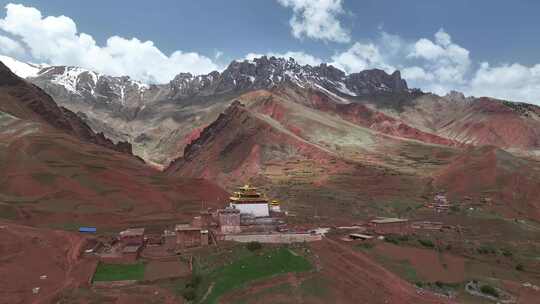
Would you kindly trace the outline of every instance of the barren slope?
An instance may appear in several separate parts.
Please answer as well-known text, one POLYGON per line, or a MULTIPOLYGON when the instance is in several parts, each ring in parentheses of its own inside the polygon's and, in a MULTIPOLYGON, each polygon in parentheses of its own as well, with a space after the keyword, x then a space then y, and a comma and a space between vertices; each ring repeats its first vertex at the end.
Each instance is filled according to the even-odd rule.
POLYGON ((273 195, 285 201, 289 208, 303 215, 316 213, 318 208, 324 208, 328 218, 367 216, 388 203, 405 196, 408 204, 418 203, 427 188, 432 172, 450 161, 458 150, 442 145, 426 144, 416 140, 405 140, 379 132, 348 121, 333 113, 318 110, 267 91, 262 90, 244 94, 212 124, 201 132, 200 136, 187 146, 183 157, 172 163, 166 172, 172 175, 202 177, 214 180, 227 188, 250 181, 262 186, 273 195))
POLYGON ((388 111, 410 125, 455 141, 479 146, 490 145, 519 153, 535 155, 540 149, 540 108, 531 104, 516 103, 488 98, 466 98, 457 93, 442 97, 431 95, 425 95, 418 98, 410 105, 404 107, 402 112, 388 111))
POLYGON ((52 226, 72 229, 84 224, 121 225, 124 220, 143 220, 145 216, 152 216, 158 219, 170 219, 176 216, 188 216, 186 212, 197 210, 202 200, 211 205, 226 195, 223 190, 207 181, 182 178, 171 178, 147 166, 139 159, 130 154, 116 151, 124 149, 122 145, 114 145, 101 135, 94 134, 88 126, 72 113, 58 107, 48 95, 17 77, 4 67, 0 65, 0 173, 0 205, 2 217, 42 226, 52 226))
POLYGON ((456 158, 446 167, 435 173, 435 185, 449 191, 458 201, 467 195, 475 201, 485 201, 486 208, 494 210, 507 217, 516 218, 526 217, 535 220, 540 219, 540 203, 537 198, 540 194, 540 162, 535 160, 520 158, 495 147, 486 146, 479 148, 471 148, 456 158))

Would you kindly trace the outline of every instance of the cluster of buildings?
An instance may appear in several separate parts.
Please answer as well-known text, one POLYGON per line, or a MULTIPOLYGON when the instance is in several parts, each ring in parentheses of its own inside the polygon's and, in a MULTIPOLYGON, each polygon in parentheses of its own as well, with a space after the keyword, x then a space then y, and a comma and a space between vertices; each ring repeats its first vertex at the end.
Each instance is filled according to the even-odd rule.
POLYGON ((275 200, 271 201, 255 187, 247 185, 238 188, 233 193, 229 200, 229 204, 223 209, 211 210, 211 209, 201 212, 199 216, 194 217, 191 224, 177 225, 175 229, 177 237, 177 248, 182 249, 203 246, 215 243, 224 240, 228 240, 227 236, 243 234, 272 233, 282 233, 287 231, 285 220, 285 212, 282 212, 281 207, 279 202, 275 200), (193 231, 200 230, 201 238, 200 243, 193 231), (193 241, 196 237, 198 241, 193 241))
POLYGON ((375 240, 382 240, 386 237, 393 235, 405 236, 406 235, 414 235, 418 233, 431 234, 435 232, 448 234, 449 233, 454 234, 457 236, 461 235, 464 230, 468 230, 468 228, 457 225, 450 225, 440 221, 424 220, 411 220, 403 218, 383 217, 377 217, 370 220, 365 223, 349 227, 336 227, 339 229, 351 230, 345 235, 341 239, 345 241, 360 240, 367 242, 375 240))
POLYGON ((246 234, 250 235, 265 234, 282 234, 288 231, 285 221, 285 214, 281 209, 280 203, 275 200, 271 201, 255 187, 248 185, 244 185, 236 190, 230 198, 226 208, 214 210, 210 209, 202 211, 192 219, 191 223, 178 224, 171 228, 166 229, 159 235, 146 233, 145 228, 132 228, 122 231, 114 238, 106 242, 93 242, 84 253, 97 255, 104 259, 111 258, 120 258, 124 260, 133 260, 146 253, 151 254, 175 254, 187 249, 215 244, 223 240, 229 240, 231 236, 246 234))

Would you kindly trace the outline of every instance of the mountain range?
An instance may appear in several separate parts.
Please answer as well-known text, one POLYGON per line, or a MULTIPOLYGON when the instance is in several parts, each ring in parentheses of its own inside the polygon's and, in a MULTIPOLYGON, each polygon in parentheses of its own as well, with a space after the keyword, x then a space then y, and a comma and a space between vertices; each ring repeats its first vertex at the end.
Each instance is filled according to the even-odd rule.
POLYGON ((300 65, 292 59, 264 57, 241 61, 233 61, 225 70, 197 76, 182 72, 166 84, 145 84, 126 77, 113 77, 77 67, 36 65, 18 62, 10 58, 3 57, 19 76, 25 77, 49 94, 62 106, 76 113, 94 130, 102 133, 116 142, 125 141, 132 143, 134 152, 148 162, 163 168, 171 161, 183 155, 184 147, 204 128, 217 118, 234 99, 250 91, 288 87, 319 92, 333 100, 335 105, 327 111, 338 111, 349 120, 355 120, 374 130, 412 138, 438 137, 438 142, 448 141, 454 144, 491 145, 527 154, 535 154, 540 147, 538 125, 539 108, 533 105, 507 102, 488 98, 465 98, 462 93, 454 92, 443 97, 409 88, 398 70, 390 75, 381 70, 368 70, 348 75, 333 66, 322 64, 318 66, 300 65), (352 111, 368 111, 372 118, 381 121, 365 121, 352 111), (496 123, 503 117, 509 121, 503 125, 496 123))
MULTIPOLYGON (((8 57, 0 58, 0 146, 0 237, 8 258, 3 260, 3 299, 12 303, 35 301, 32 287, 41 286, 40 300, 73 303, 129 297, 134 289, 87 287, 98 261, 79 257, 85 236, 71 232, 82 226, 95 226, 104 237, 128 227, 145 227, 149 234, 159 235, 168 226, 188 222, 204 208, 223 208, 227 201, 227 190, 251 182, 272 198, 280 201, 290 229, 310 229, 314 227, 346 227, 345 234, 330 235, 302 250, 308 252, 317 270, 305 274, 319 279, 337 303, 376 302, 439 303, 447 297, 425 286, 460 286, 470 278, 506 278, 509 273, 516 282, 537 280, 537 223, 540 218, 540 107, 483 97, 467 97, 455 91, 443 97, 410 88, 397 70, 391 74, 376 69, 348 75, 330 65, 302 66, 291 59, 268 57, 232 62, 225 70, 204 75, 179 74, 167 84, 145 84, 126 77, 107 76, 84 68, 24 63, 8 57), (411 235, 393 239, 391 234, 370 248, 365 242, 337 240, 354 230, 347 228, 379 216, 402 217, 425 223, 444 223, 440 230, 417 230, 411 235), (453 204, 448 212, 440 214, 427 207, 441 193, 453 204), (28 266, 49 276, 48 281, 28 270, 28 266), (381 296, 372 296, 375 288, 381 296), (516 270, 518 264, 527 271, 516 270)), ((176 295, 184 280, 134 285, 146 300, 167 292, 169 284, 176 295)), ((201 251, 231 255, 233 251, 221 244, 201 251)), ((283 277, 276 276, 256 283, 269 284, 273 294, 283 277)), ((246 295, 258 300, 262 294, 251 284, 246 295)))
POLYGON ((113 77, 77 67, 36 65, 3 59, 19 74, 51 96, 60 105, 68 109, 100 136, 111 139, 128 152, 128 144, 132 145, 133 153, 170 176, 209 179, 225 187, 248 181, 258 181, 279 197, 287 200, 300 212, 307 195, 316 197, 319 202, 331 201, 327 193, 343 196, 344 204, 368 206, 374 200, 406 194, 420 201, 434 191, 447 191, 457 197, 472 196, 480 199, 488 194, 500 201, 514 201, 511 205, 496 207, 508 215, 527 214, 533 217, 540 216, 539 204, 530 201, 537 191, 537 182, 527 176, 536 176, 540 146, 540 108, 532 104, 517 103, 485 97, 466 97, 457 91, 441 96, 410 88, 398 71, 391 74, 377 69, 348 74, 326 63, 317 66, 301 65, 292 59, 260 57, 252 60, 234 61, 222 72, 215 71, 205 75, 179 74, 167 84, 145 84, 126 77, 113 77), (487 178, 481 187, 463 186, 474 184, 473 180, 487 178), (462 175, 469 171, 487 176, 462 175))

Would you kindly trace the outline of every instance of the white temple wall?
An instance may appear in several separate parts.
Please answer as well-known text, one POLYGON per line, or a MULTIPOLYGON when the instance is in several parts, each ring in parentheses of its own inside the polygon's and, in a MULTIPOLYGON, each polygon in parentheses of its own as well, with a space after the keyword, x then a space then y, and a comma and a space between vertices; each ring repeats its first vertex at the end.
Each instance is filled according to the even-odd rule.
POLYGON ((245 203, 241 204, 237 204, 231 203, 231 207, 240 210, 241 215, 242 214, 251 214, 255 216, 256 217, 268 217, 269 215, 269 209, 268 204, 264 203, 254 204, 247 204, 245 203))

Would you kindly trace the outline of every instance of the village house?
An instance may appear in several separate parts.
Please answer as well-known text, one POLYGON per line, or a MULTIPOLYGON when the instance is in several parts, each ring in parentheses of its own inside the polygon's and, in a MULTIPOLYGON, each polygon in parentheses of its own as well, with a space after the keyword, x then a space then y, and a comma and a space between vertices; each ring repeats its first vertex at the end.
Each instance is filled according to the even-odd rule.
POLYGON ((378 217, 378 218, 371 220, 368 225, 370 230, 377 234, 383 235, 388 234, 408 234, 410 229, 409 221, 408 219, 396 218, 378 217))
POLYGON ((129 246, 133 245, 142 246, 144 243, 144 235, 145 229, 143 228, 130 228, 128 229, 120 232, 119 235, 119 239, 120 243, 124 246, 129 246))
POLYGON ((205 229, 199 227, 195 227, 189 224, 180 224, 175 226, 176 238, 176 249, 178 250, 196 247, 204 246, 208 245, 209 241, 209 231, 205 229))
POLYGON ((226 208, 218 210, 218 219, 221 233, 226 234, 241 233, 240 222, 241 219, 240 214, 240 210, 232 208, 226 208))

